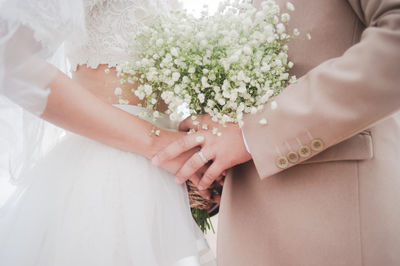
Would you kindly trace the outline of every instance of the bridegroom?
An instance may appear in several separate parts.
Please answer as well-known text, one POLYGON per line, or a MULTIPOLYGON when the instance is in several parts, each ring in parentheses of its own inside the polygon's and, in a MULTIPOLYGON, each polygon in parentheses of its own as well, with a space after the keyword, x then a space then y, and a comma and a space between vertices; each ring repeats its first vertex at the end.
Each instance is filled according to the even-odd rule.
MULTIPOLYGON (((152 160, 157 165, 194 146, 202 146, 201 151, 192 157, 177 175, 177 181, 182 182, 208 160, 213 162, 198 185, 205 189, 226 169, 238 164, 226 179, 222 200, 218 230, 218 266, 250 266, 279 265, 334 266, 338 265, 393 266, 400 264, 400 115, 395 113, 400 109, 400 0, 292 0, 296 10, 291 13, 291 31, 295 26, 304 34, 311 32, 312 40, 297 38, 290 43, 289 55, 295 66, 292 73, 300 77, 297 83, 290 86, 276 98, 277 108, 273 109, 268 106, 260 113, 246 116, 242 134, 248 145, 248 152, 240 129, 235 125, 220 128, 222 138, 203 129, 171 145, 152 160)), ((182 130, 193 126, 190 119, 181 124, 182 130)), ((213 127, 209 117, 203 116, 201 120, 213 127)), ((286 1, 279 1, 283 10, 286 5, 286 1)))

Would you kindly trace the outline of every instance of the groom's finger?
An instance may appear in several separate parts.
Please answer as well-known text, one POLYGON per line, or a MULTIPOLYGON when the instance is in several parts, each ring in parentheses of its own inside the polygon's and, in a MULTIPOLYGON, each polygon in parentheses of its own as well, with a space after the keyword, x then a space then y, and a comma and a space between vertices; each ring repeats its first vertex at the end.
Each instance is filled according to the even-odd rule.
POLYGON ((185 152, 197 146, 199 146, 203 144, 205 139, 203 135, 197 134, 192 134, 181 138, 167 146, 166 148, 161 151, 155 156, 153 157, 152 162, 153 164, 157 166, 161 165, 165 162, 173 159, 177 157, 184 152, 185 152))
POLYGON ((196 185, 200 182, 201 176, 199 174, 200 173, 197 173, 193 175, 186 179, 189 180, 194 184, 196 185))
MULTIPOLYGON (((176 174, 175 181, 179 184, 185 183, 184 182, 188 179, 186 178, 195 174, 195 173, 210 161, 214 157, 212 153, 206 149, 202 149, 201 151, 194 154, 192 156, 190 159, 188 159, 178 172, 176 174)), ((197 182, 193 184, 197 185, 199 183, 197 182)))
POLYGON ((204 190, 211 186, 212 183, 221 175, 224 170, 219 166, 217 162, 214 162, 208 169, 205 173, 200 181, 198 187, 200 190, 204 190))
POLYGON ((210 165, 210 163, 209 163, 205 165, 202 168, 196 172, 196 174, 192 175, 189 179, 196 187, 199 183, 201 178, 210 165))
POLYGON ((209 200, 211 198, 211 194, 209 190, 207 189, 205 190, 199 190, 199 194, 200 194, 202 198, 209 200))
POLYGON ((200 177, 198 174, 194 174, 196 175, 193 175, 187 179, 190 180, 194 185, 195 183, 195 185, 199 183, 201 178, 200 177))

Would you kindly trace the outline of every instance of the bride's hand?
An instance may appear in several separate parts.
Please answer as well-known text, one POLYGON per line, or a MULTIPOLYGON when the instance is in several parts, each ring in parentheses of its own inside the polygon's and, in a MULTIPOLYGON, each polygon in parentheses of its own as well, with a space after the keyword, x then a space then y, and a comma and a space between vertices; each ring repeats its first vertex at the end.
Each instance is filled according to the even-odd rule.
MULTIPOLYGON (((151 151, 148 157, 150 159, 159 152, 164 149, 172 143, 179 140, 184 138, 188 134, 185 132, 180 132, 165 130, 161 129, 159 136, 153 136, 154 142, 152 146, 151 151)), ((193 148, 181 154, 172 160, 169 161, 162 165, 161 167, 170 173, 175 174, 178 172, 188 159, 192 157, 195 153, 199 151, 198 147, 193 148)), ((201 176, 206 171, 207 167, 204 167, 198 171, 190 176, 186 178, 190 180, 195 184, 198 184, 201 176)))

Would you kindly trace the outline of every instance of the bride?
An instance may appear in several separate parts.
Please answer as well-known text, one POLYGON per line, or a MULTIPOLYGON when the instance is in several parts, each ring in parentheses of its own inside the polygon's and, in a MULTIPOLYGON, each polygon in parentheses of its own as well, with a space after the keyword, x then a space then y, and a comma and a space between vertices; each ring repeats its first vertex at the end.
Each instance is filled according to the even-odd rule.
MULTIPOLYGON (((13 0, 0 2, 0 91, 2 103, 10 100, 23 108, 23 138, 13 146, 21 151, 12 161, 14 179, 17 183, 17 191, 0 210, 0 264, 7 266, 126 266, 139 266, 206 265, 200 263, 200 256, 207 248, 201 233, 193 221, 185 188, 174 183, 172 175, 194 151, 185 154, 162 169, 156 168, 148 160, 158 151, 184 134, 175 131, 175 125, 165 116, 153 123, 136 117, 144 108, 140 107, 140 101, 131 94, 121 95, 129 104, 120 105, 120 86, 114 67, 132 58, 124 51, 132 32, 141 23, 151 22, 151 14, 167 11, 170 7, 166 0, 68 0, 13 0), (49 139, 38 116, 68 130, 65 136, 49 139), (66 55, 71 65, 72 79, 49 63, 48 59, 61 55, 66 55), (55 141, 56 145, 46 153, 41 152, 45 142, 55 141), (160 134, 150 134, 160 129, 160 134)), ((6 138, 13 134, 2 133, 2 137, 6 138)), ((133 89, 135 84, 123 89, 133 89)), ((6 104, 18 110, 12 103, 6 104)))

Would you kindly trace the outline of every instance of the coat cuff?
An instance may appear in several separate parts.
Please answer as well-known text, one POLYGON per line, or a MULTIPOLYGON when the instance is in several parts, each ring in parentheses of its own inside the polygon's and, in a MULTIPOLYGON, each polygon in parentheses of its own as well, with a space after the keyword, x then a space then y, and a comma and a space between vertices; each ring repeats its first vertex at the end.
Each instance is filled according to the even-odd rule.
MULTIPOLYGON (((255 114, 248 114, 244 116, 244 123, 242 131, 257 170, 261 179, 266 178, 305 161, 318 154, 336 143, 334 136, 325 132, 324 127, 321 127, 322 121, 316 123, 316 121, 310 122, 311 113, 306 112, 302 113, 292 110, 296 105, 296 90, 291 85, 275 99, 278 104, 278 108, 271 108, 271 104, 267 104, 263 110, 255 114)), ((330 132, 336 134, 338 132, 330 132)))

